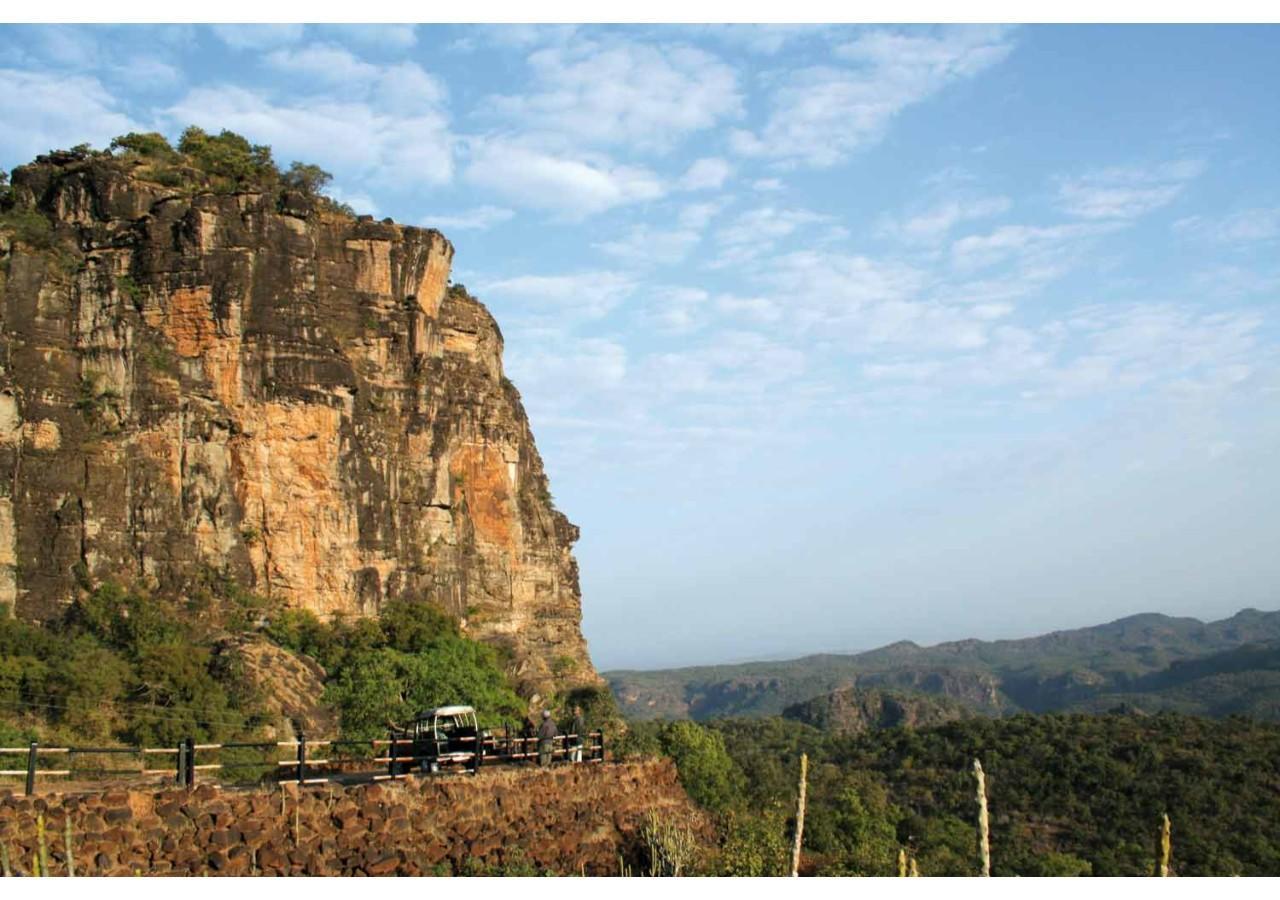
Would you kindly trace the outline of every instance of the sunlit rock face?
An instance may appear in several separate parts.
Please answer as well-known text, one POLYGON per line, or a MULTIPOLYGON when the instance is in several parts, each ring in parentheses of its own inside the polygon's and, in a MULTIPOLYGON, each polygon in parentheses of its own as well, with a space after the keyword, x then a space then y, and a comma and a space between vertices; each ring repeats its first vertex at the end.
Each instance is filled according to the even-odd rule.
POLYGON ((391 598, 433 599, 461 618, 467 633, 510 649, 512 669, 527 694, 598 682, 581 635, 578 571, 570 549, 579 532, 551 503, 547 481, 518 393, 502 373, 502 333, 481 303, 448 282, 453 248, 440 232, 342 216, 299 195, 189 193, 136 179, 122 160, 51 157, 14 171, 14 194, 37 207, 54 225, 51 247, 0 231, 0 600, 25 619, 54 617, 83 585, 111 579, 179 593, 202 568, 224 572, 255 591, 321 615, 370 616, 391 598))

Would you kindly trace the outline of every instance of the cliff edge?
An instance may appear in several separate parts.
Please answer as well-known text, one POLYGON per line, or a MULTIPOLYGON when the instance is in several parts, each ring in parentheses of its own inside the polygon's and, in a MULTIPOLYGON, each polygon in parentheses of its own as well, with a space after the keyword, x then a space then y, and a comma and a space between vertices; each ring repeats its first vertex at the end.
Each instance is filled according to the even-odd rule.
POLYGON ((13 171, 11 208, 0 234, 0 601, 29 621, 53 618, 87 584, 112 579, 180 593, 200 569, 212 569, 274 600, 321 615, 373 616, 393 597, 435 601, 462 620, 465 633, 510 650, 512 671, 526 695, 598 681, 582 637, 579 576, 571 548, 579 532, 552 504, 546 477, 518 392, 502 372, 502 333, 482 303, 448 281, 454 248, 440 232, 354 217, 299 191, 215 191, 151 180, 140 161, 103 154, 57 153, 13 171))

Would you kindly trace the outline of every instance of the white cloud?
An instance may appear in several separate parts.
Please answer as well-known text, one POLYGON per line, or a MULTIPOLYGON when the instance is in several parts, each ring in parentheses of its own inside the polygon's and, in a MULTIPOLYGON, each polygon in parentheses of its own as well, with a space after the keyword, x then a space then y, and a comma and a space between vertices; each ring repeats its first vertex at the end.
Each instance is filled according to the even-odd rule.
POLYGON ((1273 240, 1280 238, 1280 207, 1245 209, 1219 218, 1199 216, 1185 217, 1174 224, 1175 230, 1185 234, 1226 244, 1242 245, 1273 240))
POLYGON ((666 334, 688 334, 706 325, 709 294, 705 289, 686 287, 662 287, 645 293, 644 298, 645 305, 638 314, 639 319, 666 334))
POLYGON ((1181 194, 1187 183, 1203 171, 1203 163, 1187 160, 1162 165, 1140 168, 1108 168, 1073 178, 1059 178, 1058 200, 1061 207, 1067 214, 1086 219, 1135 219, 1169 204, 1181 194))
POLYGON ((285 24, 237 25, 226 24, 210 26, 213 34, 230 47, 237 50, 264 50, 274 47, 296 43, 303 39, 304 26, 300 24, 285 24))
POLYGON ((549 153, 514 142, 498 140, 481 140, 473 143, 470 162, 465 173, 467 182, 495 191, 517 204, 559 213, 570 219, 580 219, 615 207, 658 198, 664 193, 663 185, 654 173, 644 168, 622 165, 603 157, 578 158, 549 153))
POLYGON ((653 225, 646 223, 633 226, 621 237, 592 245, 610 255, 637 265, 672 265, 683 261, 701 242, 706 227, 725 205, 719 201, 684 205, 673 223, 653 225))
POLYGON ((114 94, 105 89, 96 78, 47 72, 34 72, 0 69, 0 122, 20 123, 20 127, 0 128, 0 157, 14 164, 26 163, 37 155, 87 142, 98 147, 106 147, 113 137, 132 131, 145 129, 121 110, 114 94))
POLYGON ((552 313, 558 316, 597 318, 604 316, 635 291, 635 282, 625 274, 605 270, 563 275, 526 275, 484 282, 478 286, 482 295, 519 303, 519 310, 534 313, 552 313))
POLYGON ((960 269, 970 270, 988 266, 1015 258, 1043 260, 1067 249, 1076 242, 1115 230, 1120 223, 1081 223, 1045 226, 1006 225, 984 235, 971 235, 958 240, 951 245, 951 261, 960 269))
POLYGON ((633 227, 621 238, 592 245, 609 255, 635 264, 648 265, 670 265, 678 263, 685 259, 701 240, 701 229, 642 224, 633 227))
POLYGON ((483 205, 452 215, 436 215, 423 220, 423 226, 444 230, 485 230, 509 220, 514 217, 514 210, 488 205, 483 205))
POLYGON ((721 188, 732 173, 733 169, 726 160, 716 157, 697 159, 681 178, 677 184, 680 189, 688 191, 715 190, 721 188))
POLYGON ((453 170, 453 141, 445 111, 427 102, 434 94, 429 82, 415 81, 416 66, 409 66, 403 73, 410 83, 404 88, 406 95, 385 94, 371 89, 382 81, 382 75, 366 83, 369 89, 360 99, 328 96, 297 97, 286 103, 273 101, 268 95, 228 85, 195 89, 164 112, 175 128, 190 123, 213 129, 228 128, 272 146, 279 160, 299 159, 319 164, 345 179, 366 178, 385 183, 439 185, 450 181, 453 170))
POLYGON ((742 212, 716 232, 716 240, 720 249, 715 259, 709 264, 713 267, 721 267, 741 265, 768 252, 780 241, 806 226, 831 222, 831 217, 803 209, 790 209, 767 206, 742 212))
POLYGON ((888 219, 880 230, 884 234, 909 243, 932 244, 944 239, 953 228, 962 223, 998 215, 1007 211, 1012 205, 1007 197, 986 197, 948 200, 900 219, 888 219))
POLYGON ((313 27, 342 39, 379 49, 390 47, 403 50, 417 45, 416 25, 410 24, 326 24, 313 27))
POLYGON ((732 148, 741 155, 821 167, 834 165, 863 147, 879 140, 893 118, 907 107, 923 101, 957 80, 968 78, 1003 60, 1012 48, 1006 29, 985 27, 949 27, 933 33, 907 32, 876 29, 866 31, 853 41, 838 48, 837 53, 852 64, 848 67, 814 66, 789 72, 770 97, 770 116, 759 132, 737 131, 732 136, 732 148))
POLYGON ((542 135, 561 146, 622 144, 633 150, 666 150, 689 134, 709 128, 741 112, 742 102, 734 70, 710 54, 690 46, 651 44, 617 40, 606 42, 581 39, 535 51, 527 58, 535 83, 530 93, 492 97, 485 103, 497 114, 521 124, 527 132, 542 135))
POLYGON ((554 329, 547 331, 522 333, 519 341, 512 341, 506 353, 506 368, 528 397, 538 399, 539 405, 551 409, 569 409, 581 403, 585 395, 608 392, 623 382, 628 372, 628 356, 626 348, 616 340, 597 337, 579 338, 554 329))
POLYGON ((328 96, 348 98, 361 98, 380 109, 396 110, 409 116, 437 110, 445 104, 447 93, 442 83, 415 63, 401 62, 387 65, 373 64, 359 58, 345 48, 328 44, 310 44, 303 47, 274 50, 265 57, 266 63, 278 70, 304 79, 297 89, 302 93, 312 93, 321 87, 328 96))
POLYGON ((755 191, 762 192, 774 192, 782 190, 784 186, 783 182, 776 178, 766 178, 757 180, 752 183, 752 187, 755 191))

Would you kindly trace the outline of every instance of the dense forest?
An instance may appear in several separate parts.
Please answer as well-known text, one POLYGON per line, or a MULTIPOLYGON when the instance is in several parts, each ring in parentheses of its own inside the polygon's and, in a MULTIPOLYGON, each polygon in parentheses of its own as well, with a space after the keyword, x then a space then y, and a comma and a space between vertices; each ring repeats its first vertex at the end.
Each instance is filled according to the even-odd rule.
POLYGON ((1174 875, 1274 875, 1280 871, 1280 726, 1237 718, 1218 721, 1165 712, 1156 716, 1057 714, 968 719, 921 730, 895 728, 842 738, 781 718, 638 724, 627 739, 630 752, 661 752, 673 758, 691 795, 721 818, 726 842, 709 866, 724 874, 782 874, 787 864, 787 843, 793 831, 799 755, 809 754, 809 804, 805 827, 805 869, 816 874, 894 875, 900 849, 916 860, 921 875, 974 875, 979 868, 973 759, 980 758, 987 773, 993 875, 1151 875, 1163 813, 1172 819, 1174 875))

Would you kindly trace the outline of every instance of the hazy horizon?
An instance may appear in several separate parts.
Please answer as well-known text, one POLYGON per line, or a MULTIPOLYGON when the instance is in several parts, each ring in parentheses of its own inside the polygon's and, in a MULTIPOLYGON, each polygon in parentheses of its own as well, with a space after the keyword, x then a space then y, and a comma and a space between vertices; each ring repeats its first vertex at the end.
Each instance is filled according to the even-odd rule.
POLYGON ((273 147, 278 161, 307 160, 334 173, 334 195, 362 212, 442 229, 456 246, 454 276, 489 306, 505 335, 507 373, 522 393, 558 505, 578 526, 585 634, 600 669, 647 668, 964 638, 1021 637, 1150 611, 1208 619, 1277 604, 1280 488, 1280 122, 1273 95, 1280 78, 1280 31, 1270 27, 521 27, 294 26, 0 26, 0 169, 50 150, 136 131, 228 128, 273 147))

